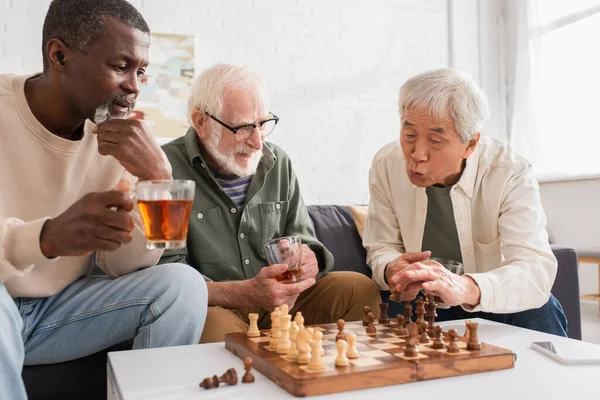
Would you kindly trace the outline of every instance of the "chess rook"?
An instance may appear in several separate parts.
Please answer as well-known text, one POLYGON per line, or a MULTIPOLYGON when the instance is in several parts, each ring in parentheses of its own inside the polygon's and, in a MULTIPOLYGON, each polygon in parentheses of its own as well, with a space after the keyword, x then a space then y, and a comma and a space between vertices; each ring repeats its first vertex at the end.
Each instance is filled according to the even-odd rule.
POLYGON ((260 314, 255 313, 252 313, 248 314, 248 317, 250 324, 247 334, 248 337, 258 337, 260 336, 260 332, 258 328, 257 322, 259 315, 260 314))
POLYGON ((481 350, 481 343, 478 338, 478 323, 472 322, 467 323, 467 328, 469 332, 469 338, 467 344, 467 350, 475 351, 480 350, 481 350))
POLYGON ((379 325, 380 324, 389 324, 390 322, 389 318, 388 317, 388 303, 381 303, 379 304, 380 310, 380 316, 378 320, 379 325))

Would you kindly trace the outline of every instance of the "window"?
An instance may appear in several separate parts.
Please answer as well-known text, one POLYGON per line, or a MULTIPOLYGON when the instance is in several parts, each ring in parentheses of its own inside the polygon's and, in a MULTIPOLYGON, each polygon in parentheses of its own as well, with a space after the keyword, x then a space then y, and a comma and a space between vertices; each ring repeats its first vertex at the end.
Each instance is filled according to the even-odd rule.
POLYGON ((558 177, 565 178, 585 175, 600 174, 600 50, 597 45, 600 35, 600 0, 572 0, 564 1, 530 0, 528 6, 526 46, 521 46, 522 51, 517 56, 517 73, 513 117, 510 138, 517 151, 527 157, 533 164, 538 177, 542 179, 558 177))

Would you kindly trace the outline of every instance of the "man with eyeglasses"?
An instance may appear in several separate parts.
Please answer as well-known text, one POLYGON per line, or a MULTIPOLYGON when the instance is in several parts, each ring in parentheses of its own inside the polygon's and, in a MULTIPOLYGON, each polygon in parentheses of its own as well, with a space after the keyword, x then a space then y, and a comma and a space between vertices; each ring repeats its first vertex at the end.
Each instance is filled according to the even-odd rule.
POLYGON ((201 343, 223 341, 226 333, 249 330, 248 313, 259 313, 258 325, 262 330, 270 327, 269 311, 286 303, 293 314, 301 310, 307 324, 329 323, 341 318, 348 321, 362 319, 364 305, 376 310, 381 299, 376 285, 364 275, 352 272, 329 272, 333 266, 333 256, 316 238, 290 159, 281 148, 264 140, 277 126, 279 118, 269 111, 266 89, 258 77, 241 66, 219 64, 203 72, 193 84, 188 104, 188 120, 191 126, 186 134, 163 147, 172 165, 174 179, 190 179, 196 181, 196 192, 187 239, 187 249, 167 250, 160 262, 184 262, 199 270, 206 279, 209 292, 209 310, 201 343), (303 242, 301 279, 297 283, 284 284, 273 279, 286 271, 286 264, 268 265, 263 248, 264 243, 283 236, 300 236, 303 242))

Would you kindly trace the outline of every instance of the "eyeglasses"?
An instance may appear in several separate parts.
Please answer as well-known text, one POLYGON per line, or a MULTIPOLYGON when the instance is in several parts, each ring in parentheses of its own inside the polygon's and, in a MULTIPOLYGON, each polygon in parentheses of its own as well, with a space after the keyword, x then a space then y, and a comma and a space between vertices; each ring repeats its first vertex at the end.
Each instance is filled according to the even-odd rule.
POLYGON ((215 121, 221 125, 226 128, 234 134, 234 138, 237 142, 241 142, 249 138, 253 134, 254 130, 258 127, 262 137, 265 137, 271 134, 279 120, 279 117, 278 117, 272 113, 268 113, 273 117, 266 120, 261 121, 257 124, 247 124, 235 127, 231 127, 205 111, 205 114, 215 121))

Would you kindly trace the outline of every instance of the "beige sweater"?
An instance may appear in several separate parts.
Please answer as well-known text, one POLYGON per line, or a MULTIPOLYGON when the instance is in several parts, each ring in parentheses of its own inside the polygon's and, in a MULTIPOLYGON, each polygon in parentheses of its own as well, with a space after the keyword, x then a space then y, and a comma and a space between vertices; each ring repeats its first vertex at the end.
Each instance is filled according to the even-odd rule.
MULTIPOLYGON (((86 193, 111 190, 127 172, 113 157, 98 154, 96 136, 90 131, 95 124, 86 120, 83 138, 79 141, 70 141, 54 135, 44 128, 32 114, 24 94, 24 84, 28 76, 0 75, 0 279, 12 297, 47 297, 55 294, 80 277, 87 275, 91 269, 91 256, 61 257, 49 260, 41 252, 39 240, 41 229, 46 219, 58 216, 86 193)), ((156 264, 162 254, 161 250, 146 250, 143 234, 138 229, 134 229, 132 242, 113 252, 97 252, 97 261, 100 268, 110 276, 115 277, 156 264)), ((136 208, 132 213, 135 219, 140 218, 136 208)))

